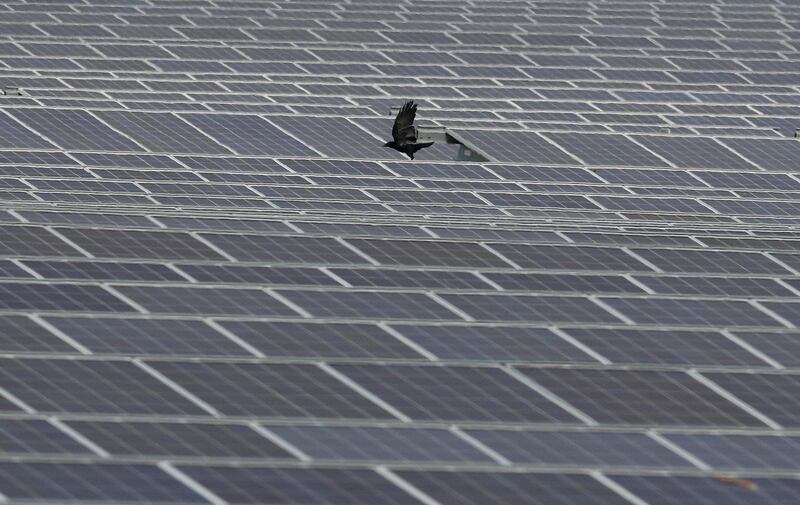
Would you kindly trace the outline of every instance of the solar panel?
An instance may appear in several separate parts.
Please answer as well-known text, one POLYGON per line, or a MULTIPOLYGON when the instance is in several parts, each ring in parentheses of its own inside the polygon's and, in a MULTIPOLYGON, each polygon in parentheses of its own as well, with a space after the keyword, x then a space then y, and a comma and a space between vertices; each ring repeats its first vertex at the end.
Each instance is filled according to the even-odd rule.
POLYGON ((403 365, 339 365, 334 368, 386 401, 406 416, 418 420, 505 422, 544 422, 556 420, 567 423, 577 423, 571 415, 507 373, 494 367, 458 367, 403 365))
POLYGON ((683 372, 630 370, 554 369, 522 368, 522 372, 600 423, 607 424, 639 425, 658 424, 677 426, 712 426, 763 427, 763 423, 683 372))
POLYGON ((155 465, 128 464, 13 463, 1 462, 0 480, 6 496, 11 500, 46 501, 64 501, 68 500, 91 501, 125 501, 133 503, 167 503, 171 502, 194 503, 205 503, 203 497, 179 482, 155 465))
POLYGON ((534 466, 555 465, 570 467, 626 467, 649 468, 677 468, 690 466, 690 464, 646 435, 638 433, 610 432, 581 432, 486 430, 471 430, 466 432, 515 463, 520 463, 534 466))
POLYGON ((557 474, 539 474, 508 472, 450 471, 408 471, 398 472, 401 477, 443 505, 454 505, 458 504, 481 505, 491 503, 505 503, 513 505, 531 504, 538 505, 568 505, 578 498, 588 505, 622 505, 629 502, 589 476, 565 473, 557 474))
POLYGON ((491 458, 449 431, 441 429, 419 429, 331 426, 268 426, 269 430, 299 449, 304 453, 316 460, 341 460, 423 462, 477 463, 492 464, 491 458))
POLYGON ((97 443, 106 451, 115 455, 140 456, 205 457, 224 457, 294 459, 291 455, 248 426, 232 424, 141 422, 87 421, 69 421, 68 426, 97 443))

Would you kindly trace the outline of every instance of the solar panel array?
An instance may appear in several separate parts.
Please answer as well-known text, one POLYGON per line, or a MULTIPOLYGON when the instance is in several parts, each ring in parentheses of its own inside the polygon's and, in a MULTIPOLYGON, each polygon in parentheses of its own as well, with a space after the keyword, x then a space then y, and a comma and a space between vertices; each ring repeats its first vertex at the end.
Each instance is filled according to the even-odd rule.
POLYGON ((792 137, 800 110, 800 15, 792 2, 776 0, 403 0, 11 0, 0 5, 0 316, 0 503, 387 505, 591 504, 602 505, 793 505, 800 501, 800 301, 800 142, 792 137), (381 146, 390 132, 389 109, 410 97, 420 103, 420 125, 443 126, 489 161, 455 162, 453 145, 434 145, 412 161, 381 146))

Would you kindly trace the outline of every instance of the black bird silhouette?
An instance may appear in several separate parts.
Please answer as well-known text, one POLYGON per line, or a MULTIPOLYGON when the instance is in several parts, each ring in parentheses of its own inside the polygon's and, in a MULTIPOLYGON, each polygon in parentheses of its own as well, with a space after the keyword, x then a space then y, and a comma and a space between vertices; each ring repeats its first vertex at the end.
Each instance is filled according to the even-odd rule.
POLYGON ((412 100, 408 100, 400 109, 396 117, 392 130, 392 134, 393 140, 384 144, 384 147, 389 147, 394 149, 409 156, 410 159, 414 160, 414 153, 421 149, 431 146, 434 142, 417 143, 418 133, 417 127, 413 125, 417 109, 417 105, 412 100))

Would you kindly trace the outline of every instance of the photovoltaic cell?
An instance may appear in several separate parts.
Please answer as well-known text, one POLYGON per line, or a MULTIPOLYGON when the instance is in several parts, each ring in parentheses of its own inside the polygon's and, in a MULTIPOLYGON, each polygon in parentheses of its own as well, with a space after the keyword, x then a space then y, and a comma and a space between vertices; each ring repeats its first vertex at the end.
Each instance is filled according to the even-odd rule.
POLYGON ((45 421, 32 419, 21 420, 3 419, 0 423, 0 446, 5 454, 27 454, 48 455, 69 454, 84 455, 91 454, 91 451, 63 432, 53 424, 45 421))
POLYGON ((366 260, 345 246, 331 238, 280 236, 269 236, 221 234, 206 234, 202 236, 240 261, 250 261, 292 263, 356 264, 365 264, 366 260))
POLYGON ((60 228, 58 231, 75 243, 97 257, 104 258, 189 259, 223 260, 219 254, 188 234, 184 233, 160 231, 142 231, 110 229, 94 229, 60 228))
POLYGON ((390 414, 355 391, 334 379, 318 367, 313 365, 230 363, 159 362, 151 364, 159 371, 205 401, 225 415, 236 416, 347 419, 384 419, 391 418, 390 414))
POLYGON ((208 503, 202 497, 154 465, 126 464, 14 463, 0 462, 0 485, 3 489, 3 494, 12 500, 29 501, 45 500, 58 502, 77 501, 104 502, 157 503, 208 503))
POLYGON ((571 505, 578 503, 589 505, 628 505, 628 501, 621 497, 599 482, 586 475, 560 474, 536 474, 512 472, 504 473, 467 471, 463 472, 449 471, 408 471, 397 472, 401 477, 442 505, 486 505, 494 503, 502 503, 510 505, 571 505))
POLYGON ((693 477, 681 476, 659 477, 629 476, 613 476, 612 479, 648 503, 660 505, 682 505, 688 503, 700 505, 750 505, 757 502, 767 505, 788 505, 795 502, 800 496, 800 480, 792 479, 757 479, 743 478, 755 486, 737 486, 713 477, 693 477))
POLYGON ((55 256, 59 257, 74 256, 80 257, 84 256, 44 228, 29 226, 0 226, 0 254, 8 256, 55 256))
POLYGON ((791 140, 755 139, 738 138, 720 140, 723 144, 757 164, 760 169, 794 172, 797 168, 796 161, 800 155, 800 145, 791 140))
POLYGON ((475 243, 458 242, 413 241, 354 239, 347 239, 349 243, 380 263, 388 265, 437 266, 462 267, 510 267, 507 263, 488 250, 475 243))
POLYGON ((632 136, 634 140, 657 154, 670 161, 676 166, 683 168, 697 168, 752 169, 756 168, 751 164, 724 147, 713 139, 700 137, 639 136, 632 136))
POLYGON ((413 419, 423 420, 491 422, 577 422, 572 416, 502 370, 491 367, 476 367, 397 365, 336 365, 336 369, 413 419))
POLYGON ((595 247, 575 246, 530 245, 525 244, 493 243, 489 246, 517 264, 524 268, 556 270, 627 271, 651 271, 651 269, 620 249, 595 247))
POLYGON ((10 310, 47 311, 134 312, 131 306, 99 286, 74 284, 30 284, 5 282, 0 284, 0 309, 10 310))
POLYGON ((336 358, 414 359, 421 357, 418 353, 376 325, 368 324, 246 321, 219 321, 219 324, 268 356, 336 358))
POLYGON ((676 433, 665 436, 671 441, 715 468, 736 470, 747 469, 797 469, 800 465, 800 439, 794 436, 772 435, 749 435, 745 436, 732 434, 727 435, 687 434, 676 433))
POLYGON ((291 291, 277 291, 284 297, 290 300, 316 317, 371 319, 411 319, 434 320, 460 320, 459 316, 422 293, 414 293, 379 291, 370 292, 364 291, 324 291, 295 290, 291 291))
POLYGON ((468 434, 515 463, 539 466, 555 465, 560 466, 587 467, 674 468, 691 466, 689 462, 681 458, 648 436, 638 433, 603 432, 478 430, 468 430, 468 434))
POLYGON ((231 315, 278 316, 297 316, 296 312, 262 290, 206 287, 132 286, 115 286, 118 291, 136 302, 150 312, 168 314, 231 315))
POLYGON ((103 354, 142 355, 218 356, 250 356, 250 353, 209 326, 199 321, 172 319, 146 319, 83 317, 53 317, 45 319, 56 328, 93 352, 103 354))
POLYGON ((94 113, 98 117, 119 131, 123 132, 153 152, 186 153, 231 154, 230 150, 220 145, 198 131, 188 124, 172 114, 137 112, 135 113, 111 111, 94 113))
POLYGON ((12 119, 4 112, 0 114, 0 130, 4 133, 0 139, 0 147, 6 148, 51 149, 56 146, 46 141, 41 137, 12 119))
POLYGON ((800 427, 800 403, 797 396, 792 393, 800 386, 800 376, 788 374, 750 373, 703 373, 707 377, 766 416, 785 427, 800 427))
POLYGON ((487 464, 492 464, 493 460, 449 431, 442 429, 420 429, 331 426, 268 426, 269 430, 314 459, 319 460, 345 460, 370 461, 467 463, 472 462, 487 464))
POLYGON ((771 326, 784 327, 779 322, 744 301, 732 300, 708 300, 673 298, 603 298, 604 302, 631 319, 636 323, 647 324, 686 325, 695 325, 715 327, 724 326, 771 326))
POLYGON ((27 261, 23 263, 47 279, 77 279, 100 280, 139 281, 182 281, 184 278, 163 264, 141 263, 82 262, 64 261, 27 261))
POLYGON ((572 297, 517 295, 504 295, 442 294, 441 297, 477 320, 484 321, 533 322, 619 323, 619 319, 599 306, 584 298, 572 297))
POLYGON ((544 135, 559 145, 564 149, 578 157, 590 166, 606 166, 660 167, 667 167, 666 163, 632 141, 626 137, 621 135, 588 134, 580 133, 565 133, 553 134, 549 133, 544 135))
POLYGON ((527 362, 596 362, 591 357, 547 329, 509 326, 434 326, 412 325, 394 325, 394 329, 420 346, 442 359, 510 362, 514 361, 527 362))
POLYGON ((301 141, 327 156, 349 158, 369 158, 373 159, 381 157, 379 153, 386 150, 378 139, 372 137, 360 128, 344 118, 317 117, 311 118, 305 118, 297 116, 271 116, 268 120, 272 123, 301 141))
POLYGON ((182 466, 180 469, 213 493, 229 503, 249 504, 262 503, 301 503, 305 505, 337 505, 345 503, 352 505, 371 505, 378 503, 389 505, 417 505, 418 500, 398 487, 391 485, 379 474, 369 469, 317 468, 288 468, 205 466, 182 466))
POLYGON ((737 345, 720 333, 708 331, 654 330, 632 329, 582 328, 565 328, 564 331, 604 357, 615 363, 629 363, 678 364, 702 366, 766 366, 764 362, 745 349, 737 345))
POLYGON ((521 371, 589 416, 603 424, 691 426, 709 426, 764 427, 761 422, 713 391, 682 372, 630 370, 553 369, 519 368, 521 371))
POLYGON ((14 353, 19 352, 42 352, 77 353, 77 350, 38 324, 28 317, 17 315, 2 315, 0 319, 0 352, 14 353))
POLYGON ((40 412, 54 412, 128 414, 203 415, 203 411, 180 395, 132 363, 120 361, 83 361, 60 359, 3 359, 0 370, 5 388, 21 400, 40 412))
POLYGON ((140 152, 144 150, 122 135, 112 130, 86 111, 78 110, 38 109, 14 109, 9 111, 18 121, 48 138, 57 139, 59 147, 66 149, 97 151, 126 151, 140 152))
POLYGON ((110 453, 116 455, 145 456, 214 457, 269 458, 279 458, 294 459, 292 456, 249 427, 242 425, 187 423, 92 421, 70 421, 68 425, 110 453))
POLYGON ((537 133, 532 132, 476 130, 456 130, 450 133, 470 145, 474 146, 477 150, 490 156, 496 161, 505 162, 540 163, 550 165, 571 165, 580 164, 577 159, 547 141, 537 133))
POLYGON ((316 152, 300 142, 288 136, 270 123, 258 116, 244 115, 206 114, 182 114, 182 118, 221 144, 231 149, 238 154, 247 155, 290 156, 317 156, 316 152))

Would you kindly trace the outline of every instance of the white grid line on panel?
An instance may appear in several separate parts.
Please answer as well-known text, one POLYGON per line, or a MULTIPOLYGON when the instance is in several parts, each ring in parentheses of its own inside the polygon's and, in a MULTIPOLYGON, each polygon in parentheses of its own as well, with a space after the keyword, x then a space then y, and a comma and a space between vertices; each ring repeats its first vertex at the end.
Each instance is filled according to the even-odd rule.
POLYGON ((270 289, 263 289, 263 291, 274 298, 293 310, 299 315, 304 318, 309 319, 313 318, 312 314, 303 308, 274 290, 270 289))
POLYGON ((287 129, 282 128, 276 123, 269 121, 269 118, 263 115, 258 115, 262 120, 266 121, 276 129, 283 133, 288 137, 291 138, 305 147, 314 152, 321 158, 329 158, 323 154, 312 146, 305 142, 300 139, 286 130, 287 129))
POLYGON ((98 456, 102 458, 110 458, 112 455, 100 446, 89 439, 79 432, 57 418, 55 417, 50 417, 46 420, 52 425, 71 438, 91 451, 98 456))
POLYGON ((506 257, 501 253, 493 248, 489 245, 483 242, 479 242, 478 245, 490 252, 516 270, 523 270, 523 268, 519 265, 513 261, 506 257))
POLYGON ((358 393, 363 397, 386 411, 399 420, 406 423, 412 422, 412 419, 390 404, 342 373, 332 367, 326 363, 317 363, 318 367, 347 386, 354 391, 358 393))
POLYGON ((266 427, 255 422, 251 422, 247 424, 251 429, 281 448, 285 450, 303 462, 311 462, 313 459, 298 448, 273 432, 266 427))
POLYGON ((765 251, 762 251, 761 254, 788 271, 793 275, 800 276, 800 272, 775 256, 769 252, 765 251))
POLYGON ((431 361, 440 361, 439 357, 430 351, 408 338, 399 331, 385 322, 379 322, 377 326, 422 356, 431 361))
POLYGON ((131 361, 136 366, 155 378, 168 387, 207 413, 216 418, 222 417, 221 413, 215 408, 174 381, 146 363, 140 358, 135 358, 131 361))
POLYGON ((624 278, 641 289, 645 292, 649 294, 656 294, 656 292, 646 285, 641 281, 637 279, 631 273, 627 273, 622 275, 624 278))
POLYGON ((348 288, 354 287, 350 283, 333 272, 329 268, 325 267, 318 267, 319 272, 320 271, 342 286, 345 287, 350 287, 348 288))
POLYGON ((632 493, 616 482, 612 480, 602 473, 596 470, 591 470, 589 475, 612 491, 616 493, 621 497, 626 500, 632 505, 651 505, 632 493))
POLYGON ((692 454, 666 438, 654 430, 649 430, 644 434, 648 437, 687 461, 697 468, 705 471, 710 470, 713 468, 692 454))
POLYGON ((774 368, 782 370, 786 368, 783 365, 740 338, 729 330, 725 329, 720 331, 721 334, 742 348, 746 350, 756 357, 760 359, 774 368))
POLYGON ((450 426, 449 431, 462 440, 475 448, 484 454, 488 456, 494 461, 500 465, 505 466, 513 466, 513 463, 508 459, 482 442, 466 433, 456 426, 450 426))
POLYGON ((29 274, 36 279, 40 280, 44 280, 46 278, 40 274, 31 267, 24 263, 20 260, 16 259, 9 260, 16 266, 29 274))
POLYGON ((576 347, 602 364, 612 364, 613 362, 598 352, 576 339, 564 330, 557 327, 553 326, 548 328, 551 332, 558 336, 572 345, 576 347))
POLYGON ((239 346, 257 358, 266 358, 266 355, 258 349, 245 341, 218 323, 218 322, 211 318, 204 318, 203 322, 239 346))
POLYGON ((15 405, 28 414, 36 414, 37 410, 1 386, 0 387, 0 397, 4 398, 15 405))
POLYGON ((211 242, 197 232, 191 232, 188 234, 195 239, 202 243, 227 260, 227 261, 235 263, 239 261, 234 257, 211 242))
POLYGON ((75 249, 86 257, 91 259, 95 258, 95 256, 75 243, 55 229, 51 225, 42 227, 52 234, 71 247, 75 249))
POLYGON ((526 375, 517 369, 510 366, 499 367, 513 377, 541 395, 588 426, 597 426, 599 423, 590 416, 583 412, 579 409, 570 404, 565 400, 526 375))
POLYGON ((28 316, 34 322, 48 331, 55 336, 75 349, 83 355, 90 355, 94 354, 91 350, 62 331, 37 314, 33 314, 28 316))
POLYGON ((713 391, 768 426, 774 430, 783 430, 781 425, 731 393, 708 378, 704 376, 696 369, 690 369, 686 371, 687 374, 713 391))
POLYGON ((586 298, 603 309, 607 312, 621 320, 623 322, 629 325, 635 325, 636 323, 630 318, 608 304, 603 300, 593 295, 591 295, 586 298))
POLYGON ((205 499, 213 505, 227 505, 227 502, 218 496, 177 468, 171 463, 167 461, 162 461, 157 465, 160 469, 205 499))
POLYGON ((627 254, 655 272, 660 273, 665 272, 660 268, 651 262, 641 256, 627 247, 622 247, 619 249, 627 254))
POLYGON ((335 241, 353 252, 366 261, 375 266, 379 266, 382 264, 367 254, 363 252, 355 246, 351 244, 341 237, 334 237, 335 241))
POLYGON ((109 293, 125 303, 138 312, 142 314, 150 314, 150 311, 144 307, 127 296, 121 293, 110 285, 103 283, 99 284, 99 288, 100 287, 109 293))
POLYGON ((430 291, 423 293, 437 303, 450 311, 462 319, 471 322, 476 320, 474 318, 464 311, 452 304, 435 293, 430 291))
POLYGON ((381 465, 375 468, 375 472, 379 474, 420 501, 424 505, 443 505, 436 500, 432 498, 384 466, 381 465))
POLYGON ((506 291, 504 288, 494 281, 485 276, 484 274, 478 271, 469 272, 485 283, 493 288, 498 291, 506 291))
POLYGON ((766 307, 757 300, 746 300, 747 303, 765 314, 771 317, 776 321, 782 325, 788 328, 795 329, 796 327, 792 322, 786 319, 778 314, 774 311, 766 307))

